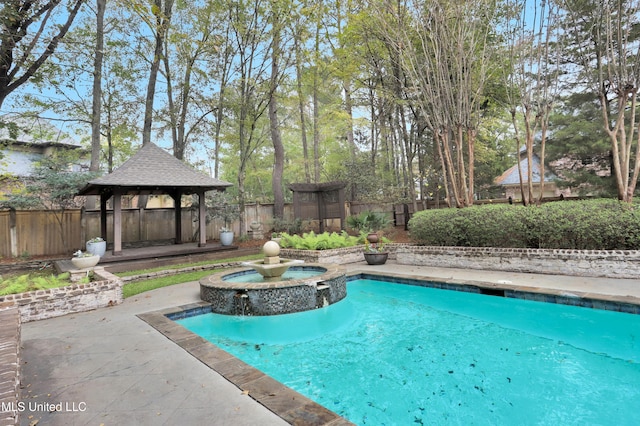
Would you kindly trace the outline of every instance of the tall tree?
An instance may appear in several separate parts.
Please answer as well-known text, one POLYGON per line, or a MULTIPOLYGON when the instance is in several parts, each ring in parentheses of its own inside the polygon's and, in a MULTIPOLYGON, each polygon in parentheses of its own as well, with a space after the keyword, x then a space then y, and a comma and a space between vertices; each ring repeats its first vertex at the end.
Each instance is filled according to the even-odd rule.
MULTIPOLYGON (((312 123, 313 135, 313 182, 316 183, 320 182, 320 104, 319 97, 321 54, 321 35, 322 23, 320 19, 315 19, 315 34, 313 44, 313 58, 314 64, 312 68, 313 75, 312 86, 313 119, 312 123)), ((321 0, 317 4, 322 5, 321 0)))
POLYGON ((560 3, 565 12, 566 20, 564 25, 566 36, 573 47, 571 54, 572 65, 577 66, 580 72, 576 78, 587 82, 588 89, 597 94, 599 100, 602 123, 610 141, 613 171, 615 178, 618 200, 632 202, 640 171, 640 132, 637 127, 637 105, 640 88, 640 36, 638 29, 640 22, 640 0, 617 0, 585 1, 563 0, 560 3))
POLYGON ((583 91, 565 96, 561 99, 550 118, 550 127, 553 131, 549 139, 547 158, 554 168, 555 174, 559 176, 558 185, 569 188, 572 194, 611 197, 617 197, 615 177, 612 173, 609 137, 603 129, 599 101, 596 94, 588 91, 583 91))
POLYGON ((293 45, 293 60, 295 69, 296 93, 299 121, 300 135, 302 147, 305 183, 311 183, 311 178, 310 165, 307 132, 306 101, 307 93, 303 80, 303 68, 305 63, 306 51, 304 46, 308 43, 309 32, 307 28, 309 20, 309 8, 299 8, 291 21, 291 29, 293 45))
POLYGON ((175 157, 182 160, 189 145, 190 137, 194 136, 202 129, 206 119, 216 109, 206 100, 205 88, 208 82, 208 77, 202 64, 207 56, 215 56, 215 44, 214 30, 217 25, 213 9, 209 4, 203 6, 188 4, 181 4, 174 13, 172 29, 168 30, 163 59, 167 98, 166 119, 170 132, 173 144, 173 153, 175 157), (193 90, 200 85, 201 90, 193 90))
POLYGON ((214 138, 213 156, 214 166, 214 171, 213 176, 218 178, 220 171, 220 155, 222 142, 221 139, 221 132, 225 115, 227 100, 227 87, 231 77, 233 65, 233 59, 235 56, 235 50, 232 39, 230 36, 232 31, 231 22, 225 19, 222 36, 217 38, 221 40, 220 46, 217 51, 219 60, 212 61, 213 75, 218 84, 217 97, 214 105, 215 109, 214 138))
POLYGON ((8 95, 32 78, 55 51, 61 39, 66 35, 85 0, 75 0, 64 3, 60 0, 40 1, 5 0, 0 11, 0 25, 2 29, 0 35, 0 109, 8 95), (38 25, 36 30, 30 34, 31 27, 34 23, 38 25), (67 17, 57 15, 68 11, 67 17))
POLYGON ((268 60, 266 43, 267 27, 267 22, 265 18, 265 3, 261 0, 246 1, 228 2, 233 42, 235 46, 236 57, 233 62, 236 68, 234 72, 235 78, 234 86, 236 101, 234 106, 237 123, 237 138, 239 157, 239 164, 236 181, 241 215, 240 220, 240 233, 244 234, 246 227, 243 215, 246 203, 245 184, 248 169, 252 155, 263 140, 259 133, 258 125, 259 120, 264 114, 268 106, 268 60))
POLYGON ((508 11, 507 28, 505 32, 508 48, 508 66, 503 68, 506 78, 507 97, 515 138, 515 151, 518 164, 521 196, 523 204, 540 203, 544 195, 545 171, 545 156, 546 144, 549 131, 549 119, 560 90, 560 61, 562 46, 558 39, 558 28, 557 23, 558 11, 554 2, 521 2, 517 1, 509 4, 508 11), (534 198, 534 147, 538 147, 537 152, 540 159, 540 182, 538 198, 534 198), (521 153, 523 147, 526 153, 527 177, 523 176, 521 153))
POLYGON ((174 0, 153 0, 148 10, 142 5, 137 3, 133 3, 133 7, 147 24, 153 34, 154 40, 154 47, 146 93, 143 130, 142 135, 142 141, 143 145, 151 142, 151 132, 153 117, 154 100, 155 96, 157 80, 161 62, 164 51, 163 46, 166 40, 170 24, 174 0))
POLYGON ((287 14, 287 7, 283 2, 273 1, 271 4, 271 9, 269 14, 271 22, 271 72, 269 82, 269 95, 268 102, 270 129, 270 133, 274 151, 274 157, 272 179, 272 188, 274 199, 274 217, 280 219, 284 219, 284 202, 283 183, 284 161, 285 154, 278 115, 278 100, 277 96, 278 88, 282 74, 281 68, 282 54, 282 40, 281 33, 283 30, 283 19, 287 14))
POLYGON ((491 75, 495 43, 493 37, 498 9, 495 3, 482 0, 454 3, 436 0, 431 2, 415 1, 409 3, 409 7, 388 11, 395 19, 379 21, 381 25, 391 22, 407 22, 394 28, 386 25, 392 41, 396 44, 403 68, 412 82, 411 95, 420 107, 422 116, 438 143, 438 150, 456 207, 465 207, 473 204, 475 192, 474 188, 475 144, 481 117, 481 107, 486 99, 485 87, 491 75), (403 18, 402 13, 411 14, 403 18))
POLYGON ((106 5, 106 0, 96 0, 96 40, 94 62, 94 77, 92 91, 92 107, 91 122, 92 126, 91 137, 91 150, 90 171, 97 172, 100 168, 101 135, 102 74, 104 51, 104 20, 106 5))
POLYGON ((144 85, 143 75, 144 65, 137 59, 136 44, 131 42, 132 38, 130 31, 140 21, 118 2, 112 2, 99 13, 104 13, 102 31, 96 31, 98 16, 97 7, 85 8, 86 13, 79 14, 72 29, 65 35, 55 53, 44 65, 37 78, 33 80, 31 86, 38 90, 20 91, 15 96, 32 113, 42 115, 55 114, 52 119, 67 122, 84 135, 90 135, 92 143, 93 168, 97 170, 101 166, 110 171, 126 157, 134 140, 139 144, 139 136, 133 136, 138 130, 143 94, 139 87, 144 85), (98 47, 100 32, 103 37, 102 47, 98 47), (95 64, 101 55, 100 65, 95 64), (99 123, 99 131, 93 127, 99 123), (99 112, 95 111, 94 107, 99 107, 99 112))

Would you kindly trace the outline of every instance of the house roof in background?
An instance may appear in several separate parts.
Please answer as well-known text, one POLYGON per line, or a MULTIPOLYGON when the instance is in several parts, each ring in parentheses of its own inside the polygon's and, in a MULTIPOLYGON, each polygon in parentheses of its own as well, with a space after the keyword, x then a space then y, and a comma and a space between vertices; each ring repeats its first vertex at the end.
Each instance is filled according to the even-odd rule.
POLYGON ((7 141, 16 144, 47 146, 56 146, 81 147, 81 144, 49 120, 36 117, 28 117, 22 116, 18 117, 8 116, 0 116, 0 122, 13 123, 20 127, 16 138, 12 138, 8 129, 5 127, 0 128, 0 141, 7 141))
MULTIPOLYGON (((24 178, 29 177, 33 174, 34 163, 54 152, 77 150, 82 154, 86 154, 79 143, 62 131, 48 120, 32 117, 1 115, 0 124, 11 123, 18 126, 18 133, 16 138, 12 138, 9 129, 5 126, 0 126, 0 151, 4 160, 0 163, 0 175, 7 175, 24 178)), ((76 165, 79 169, 87 162, 80 158, 76 165)))
MULTIPOLYGON (((495 179, 494 183, 498 185, 520 185, 520 179, 518 171, 518 166, 517 164, 507 170, 500 176, 495 179)), ((540 183, 541 167, 540 158, 535 154, 533 154, 532 161, 533 168, 532 172, 533 183, 540 183)), ((526 157, 520 160, 520 166, 522 170, 523 182, 524 183, 528 182, 528 162, 526 157)), ((545 182, 550 182, 556 180, 557 176, 552 172, 547 169, 545 171, 545 182)))
POLYGON ((170 190, 178 189, 183 193, 193 193, 199 190, 225 189, 233 184, 209 176, 192 168, 155 144, 150 143, 144 145, 132 156, 117 169, 109 174, 90 181, 79 193, 79 195, 96 195, 118 189, 128 194, 166 193, 170 190))

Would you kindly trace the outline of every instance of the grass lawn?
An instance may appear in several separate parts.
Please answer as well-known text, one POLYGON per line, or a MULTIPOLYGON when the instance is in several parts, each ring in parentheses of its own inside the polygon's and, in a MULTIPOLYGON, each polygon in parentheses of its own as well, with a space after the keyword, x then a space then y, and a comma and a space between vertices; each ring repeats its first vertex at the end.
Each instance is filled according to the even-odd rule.
MULTIPOLYGON (((196 281, 205 276, 213 274, 222 271, 222 267, 217 269, 213 269, 180 273, 173 275, 163 277, 153 278, 126 284, 123 287, 123 296, 126 298, 148 291, 163 287, 192 281, 196 281)), ((203 265, 212 264, 211 261, 194 262, 196 263, 171 265, 143 270, 129 271, 115 274, 122 277, 139 275, 147 273, 203 265)), ((264 258, 262 254, 261 254, 217 260, 215 263, 237 262, 264 258)))
MULTIPOLYGON (((50 269, 46 271, 33 271, 28 273, 6 274, 0 279, 0 295, 15 294, 31 291, 62 287, 70 285, 69 272, 58 275, 52 274, 50 269)), ((198 280, 204 276, 219 272, 223 268, 188 272, 130 283, 123 286, 123 294, 125 298, 147 291, 175 284, 198 280)), ((121 277, 133 276, 153 272, 220 263, 237 262, 262 258, 261 253, 256 255, 237 257, 213 261, 209 260, 197 262, 163 266, 151 269, 128 271, 115 274, 121 277)))
POLYGON ((116 273, 114 274, 120 277, 126 277, 140 275, 148 273, 182 268, 195 266, 208 265, 218 263, 238 262, 243 261, 261 259, 265 256, 261 254, 257 254, 255 255, 251 255, 224 259, 220 259, 215 261, 207 260, 196 262, 161 266, 153 268, 137 270, 125 271, 116 273))
POLYGON ((141 293, 159 288, 192 281, 196 281, 205 276, 217 273, 223 269, 211 269, 178 274, 125 284, 123 287, 123 297, 127 298, 141 293))

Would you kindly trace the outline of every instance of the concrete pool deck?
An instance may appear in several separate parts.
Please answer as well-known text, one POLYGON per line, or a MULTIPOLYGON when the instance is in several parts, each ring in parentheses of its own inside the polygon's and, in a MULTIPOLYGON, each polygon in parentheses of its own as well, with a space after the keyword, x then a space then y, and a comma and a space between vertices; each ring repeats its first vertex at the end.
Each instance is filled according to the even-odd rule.
MULTIPOLYGON (((144 317, 156 311, 199 302, 199 286, 197 281, 156 290, 126 299, 123 304, 93 311, 22 324, 21 402, 25 409, 20 414, 21 424, 72 425, 174 425, 214 425, 349 424, 343 419, 327 415, 296 394, 279 388, 277 383, 269 378, 247 377, 246 372, 231 371, 238 366, 228 365, 232 376, 243 376, 243 380, 268 382, 270 387, 245 389, 232 383, 206 364, 207 360, 199 359, 188 352, 190 342, 186 339, 179 344, 152 328, 144 317), (267 400, 266 406, 253 399, 258 392, 267 400)), ((345 265, 348 273, 381 273, 396 276, 412 276, 467 283, 478 282, 488 285, 510 286, 553 293, 589 295, 594 298, 640 304, 640 280, 593 278, 410 266, 389 262, 385 265, 369 266, 362 262, 345 265)))

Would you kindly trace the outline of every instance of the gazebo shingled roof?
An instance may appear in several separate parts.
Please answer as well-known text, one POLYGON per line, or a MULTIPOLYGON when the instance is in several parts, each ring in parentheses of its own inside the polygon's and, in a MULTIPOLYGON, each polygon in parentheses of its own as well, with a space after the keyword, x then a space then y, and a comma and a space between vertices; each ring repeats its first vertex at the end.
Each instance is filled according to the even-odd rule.
POLYGON ((181 195, 186 194, 199 194, 199 206, 200 246, 206 246, 206 208, 204 200, 205 191, 218 190, 223 191, 233 184, 213 178, 195 170, 154 144, 150 143, 144 145, 131 157, 117 169, 109 174, 89 181, 87 185, 79 191, 78 195, 100 195, 101 225, 101 235, 106 241, 107 227, 107 218, 106 205, 109 198, 113 197, 113 255, 121 254, 122 246, 121 196, 125 194, 168 194, 174 199, 175 211, 175 244, 181 244, 181 195))
POLYGON ((183 194, 195 193, 201 190, 223 189, 233 184, 213 178, 193 169, 155 144, 150 143, 144 145, 131 157, 117 169, 110 174, 91 180, 84 188, 80 190, 79 195, 100 195, 103 191, 118 187, 125 194, 141 194, 159 192, 165 194, 167 189, 180 189, 183 194))

